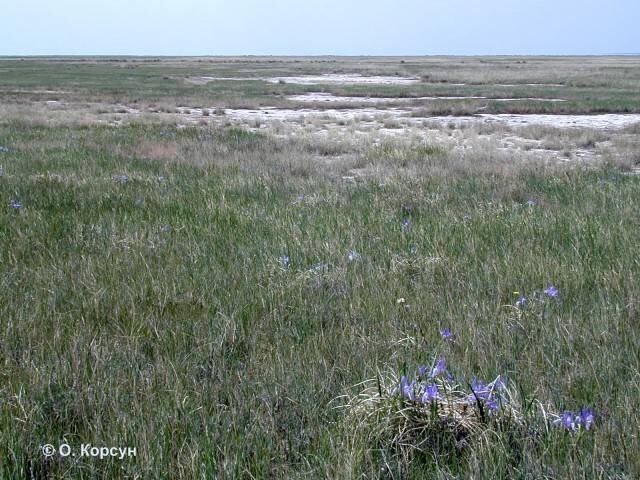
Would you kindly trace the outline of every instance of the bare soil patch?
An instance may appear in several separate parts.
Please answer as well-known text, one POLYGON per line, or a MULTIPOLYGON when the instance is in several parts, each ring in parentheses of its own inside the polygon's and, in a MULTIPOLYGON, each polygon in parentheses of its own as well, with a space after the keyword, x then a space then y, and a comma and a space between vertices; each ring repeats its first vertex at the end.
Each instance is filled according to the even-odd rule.
POLYGON ((327 84, 375 84, 398 85, 403 85, 419 83, 421 79, 413 77, 391 76, 363 76, 359 74, 323 74, 321 75, 290 76, 269 78, 267 81, 270 83, 287 83, 304 85, 327 84))

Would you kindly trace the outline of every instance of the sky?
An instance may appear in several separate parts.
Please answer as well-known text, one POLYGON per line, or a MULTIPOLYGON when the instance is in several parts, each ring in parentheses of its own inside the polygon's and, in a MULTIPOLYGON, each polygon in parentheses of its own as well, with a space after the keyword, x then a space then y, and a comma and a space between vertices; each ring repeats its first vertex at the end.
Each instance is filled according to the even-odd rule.
POLYGON ((625 54, 640 53, 640 1, 636 0, 394 0, 383 1, 377 0, 233 0, 2 0, 0 38, 0 55, 482 55, 625 54))

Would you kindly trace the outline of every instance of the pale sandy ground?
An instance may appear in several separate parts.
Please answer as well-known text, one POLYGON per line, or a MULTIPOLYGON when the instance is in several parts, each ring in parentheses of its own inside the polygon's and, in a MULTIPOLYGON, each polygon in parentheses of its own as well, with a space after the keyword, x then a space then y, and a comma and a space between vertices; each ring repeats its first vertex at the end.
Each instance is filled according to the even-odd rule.
POLYGON ((542 125, 560 128, 582 128, 605 129, 620 129, 640 122, 640 114, 607 114, 585 115, 556 115, 534 114, 480 114, 481 121, 496 122, 500 122, 511 126, 542 125))
MULTIPOLYGON (((325 109, 315 109, 311 108, 297 109, 288 109, 270 108, 269 107, 258 109, 225 109, 225 116, 235 120, 244 120, 271 121, 275 120, 284 121, 308 118, 327 118, 339 121, 352 120, 364 117, 391 117, 395 118, 408 117, 412 111, 408 109, 392 108, 387 109, 369 108, 325 109)), ((185 113, 200 113, 201 109, 185 109, 185 113)))
POLYGON ((394 103, 411 103, 419 101, 446 100, 455 100, 482 99, 501 102, 514 101, 537 101, 564 102, 567 100, 555 98, 538 98, 534 97, 512 98, 489 98, 485 96, 436 96, 414 97, 369 97, 347 96, 339 96, 324 92, 312 92, 299 95, 294 95, 287 97, 290 100, 305 103, 367 103, 373 104, 394 103))
POLYGON ((190 77, 183 79, 188 83, 196 85, 203 85, 207 84, 211 82, 220 81, 265 81, 268 79, 256 77, 223 77, 203 76, 200 77, 190 77))
POLYGON ((363 76, 359 74, 323 74, 321 75, 287 76, 279 77, 218 77, 212 76, 190 77, 186 78, 185 81, 192 84, 201 85, 216 81, 264 81, 270 83, 286 83, 304 85, 329 84, 371 84, 394 85, 403 85, 412 84, 420 82, 420 78, 396 76, 363 76))
POLYGON ((299 76, 277 77, 266 80, 271 83, 278 83, 282 82, 287 83, 304 85, 325 84, 384 84, 403 85, 419 83, 421 79, 413 77, 391 76, 363 76, 359 74, 325 74, 316 76, 311 75, 299 76))
MULTIPOLYGON (((175 114, 166 114, 150 111, 144 111, 125 105, 80 105, 54 100, 39 103, 45 107, 43 113, 93 109, 111 115, 118 114, 130 116, 149 115, 153 116, 174 115, 178 121, 185 123, 220 121, 263 123, 276 122, 312 122, 316 120, 331 121, 336 123, 358 121, 395 121, 402 125, 420 126, 425 124, 465 126, 484 123, 501 124, 512 127, 521 127, 531 125, 541 125, 559 128, 581 128, 611 130, 621 129, 640 122, 640 114, 600 114, 578 115, 524 114, 482 114, 470 116, 433 116, 429 117, 415 116, 415 110, 408 106, 385 108, 368 107, 348 108, 312 108, 290 109, 267 107, 256 109, 224 109, 224 114, 214 115, 215 111, 223 112, 214 106, 207 108, 178 107, 175 114)), ((326 102, 330 103, 341 97, 334 97, 326 102)))
MULTIPOLYGON (((252 131, 259 131, 282 138, 317 138, 325 142, 376 144, 387 141, 420 142, 441 145, 450 150, 468 152, 478 149, 507 153, 514 152, 520 158, 545 158, 558 161, 588 161, 601 159, 616 148, 609 139, 625 138, 624 127, 640 123, 640 114, 604 114, 594 115, 486 114, 459 117, 451 116, 416 117, 416 109, 407 103, 390 108, 381 108, 375 105, 378 98, 368 101, 372 105, 344 108, 330 108, 332 103, 344 101, 344 97, 316 93, 304 98, 325 99, 328 108, 289 108, 232 109, 179 107, 170 113, 119 104, 95 104, 50 100, 34 103, 32 108, 39 110, 30 113, 42 120, 56 122, 73 119, 81 123, 104 123, 116 125, 132 121, 170 122, 179 126, 198 125, 237 125, 252 131), (579 133, 593 131, 605 132, 603 141, 599 140, 589 148, 581 148, 557 139, 554 146, 544 139, 535 140, 523 130, 534 126, 550 127, 579 133)), ((17 112, 7 107, 0 106, 0 118, 15 116, 17 112)))
POLYGON ((566 86, 564 84, 552 83, 522 83, 518 84, 494 84, 494 85, 502 87, 508 87, 529 86, 534 86, 555 87, 562 87, 566 86))
POLYGON ((251 109, 226 109, 224 115, 204 115, 200 108, 182 108, 176 118, 184 124, 219 124, 236 125, 252 131, 261 132, 281 138, 316 138, 335 143, 376 145, 387 141, 420 142, 441 145, 452 151, 471 152, 475 149, 505 153, 514 152, 521 159, 545 158, 551 161, 572 161, 591 162, 604 158, 612 145, 608 139, 598 142, 591 148, 579 148, 567 142, 562 148, 546 146, 544 139, 535 140, 520 130, 538 125, 581 132, 598 131, 609 132, 604 136, 616 135, 623 127, 640 123, 640 114, 572 115, 481 115, 470 117, 439 116, 435 117, 411 117, 411 109, 402 108, 380 109, 372 107, 366 108, 332 109, 281 109, 273 108, 251 109), (492 126, 488 133, 483 133, 483 126, 492 126))
MULTIPOLYGON (((223 77, 211 76, 189 77, 185 78, 186 82, 200 85, 216 81, 264 81, 270 83, 286 83, 304 85, 329 84, 372 84, 405 85, 419 83, 422 79, 415 77, 393 76, 364 76, 360 74, 351 73, 353 74, 331 74, 275 77, 223 77)), ((565 84, 553 83, 520 83, 518 84, 494 84, 495 86, 506 87, 532 86, 555 87, 565 87, 565 84)), ((449 86, 464 86, 468 83, 448 83, 449 86)))
MULTIPOLYGON (((612 114, 578 115, 511 114, 484 114, 461 117, 447 116, 417 117, 411 116, 413 110, 406 108, 396 108, 380 109, 372 108, 322 109, 287 109, 271 108, 249 109, 225 109, 225 117, 234 120, 267 122, 276 120, 281 121, 295 120, 309 118, 329 118, 338 121, 346 121, 358 119, 363 117, 388 118, 394 118, 410 124, 418 125, 425 121, 446 124, 492 123, 496 122, 511 126, 542 125, 563 128, 619 129, 640 122, 640 114, 612 114)), ((202 115, 202 109, 192 108, 184 108, 180 111, 187 115, 202 115)))
POLYGON ((8 88, 0 89, 1 92, 6 93, 6 92, 24 94, 68 94, 73 92, 68 91, 58 90, 46 90, 36 89, 32 90, 16 89, 8 88))

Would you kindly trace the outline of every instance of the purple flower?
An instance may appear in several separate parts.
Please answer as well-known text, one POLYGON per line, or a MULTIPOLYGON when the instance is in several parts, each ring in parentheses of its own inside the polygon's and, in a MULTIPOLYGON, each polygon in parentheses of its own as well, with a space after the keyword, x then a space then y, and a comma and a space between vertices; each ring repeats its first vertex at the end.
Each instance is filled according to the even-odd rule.
POLYGON ((500 374, 492 383, 495 390, 503 390, 506 388, 506 384, 502 376, 500 374))
POLYGON ((328 264, 323 262, 321 262, 311 266, 309 269, 309 272, 314 273, 321 273, 324 271, 328 268, 328 264))
POLYGON ((410 219, 404 219, 402 223, 402 231, 408 231, 411 227, 411 223, 410 219))
POLYGON ((290 264, 290 257, 287 255, 283 255, 279 257, 279 261, 284 267, 288 267, 290 264))
POLYGON ((528 298, 525 296, 520 296, 517 300, 515 304, 516 307, 520 308, 524 308, 527 306, 528 302, 528 298))
POLYGON ((584 427, 586 431, 590 430, 593 426, 595 422, 595 415, 593 410, 586 408, 582 408, 579 414, 580 422, 584 427))
POLYGON ((434 384, 431 384, 426 386, 423 394, 420 401, 424 404, 430 403, 434 401, 439 399, 438 389, 438 385, 434 384))
POLYGON ((489 386, 485 382, 481 380, 473 379, 471 386, 472 390, 475 395, 472 395, 474 401, 478 398, 485 401, 489 399, 491 395, 491 390, 489 386))
POLYGON ((474 379, 472 382, 471 387, 473 393, 467 397, 467 402, 470 404, 475 404, 481 402, 489 409, 490 413, 494 413, 499 410, 503 401, 502 396, 496 391, 506 388, 504 381, 500 375, 494 381, 488 384, 481 380, 474 379))
POLYGON ((352 262, 360 259, 361 257, 359 253, 354 250, 350 250, 348 254, 348 258, 349 262, 352 262))
POLYGON ((418 372, 420 377, 424 377, 427 373, 428 371, 428 367, 421 365, 422 366, 418 366, 418 372))
POLYGON ((444 358, 440 358, 436 363, 431 372, 430 377, 433 378, 437 377, 445 373, 446 369, 446 362, 444 358))
POLYGON ((587 431, 591 429, 595 422, 595 415, 592 409, 584 408, 577 412, 565 411, 559 419, 554 422, 555 425, 564 427, 566 429, 575 432, 583 428, 587 431))
POLYGON ((401 378, 400 384, 402 395, 403 397, 408 398, 412 401, 415 401, 415 388, 416 382, 415 380, 409 384, 407 381, 406 376, 403 375, 401 378))
POLYGON ((16 200, 12 200, 10 204, 9 205, 12 209, 16 209, 17 210, 22 208, 23 206, 23 205, 20 201, 16 200))
POLYGON ((576 423, 575 418, 572 412, 568 411, 564 411, 559 421, 559 423, 565 428, 572 431, 576 431, 578 427, 576 423))
POLYGON ((557 298, 559 295, 559 291, 553 284, 549 284, 545 290, 544 291, 544 292, 548 297, 553 298, 557 298))
POLYGON ((536 203, 533 199, 529 199, 527 202, 527 205, 530 207, 532 207, 536 205, 536 203))
POLYGON ((453 335, 450 329, 449 328, 445 328, 440 331, 440 334, 443 340, 447 341, 452 339, 453 335))

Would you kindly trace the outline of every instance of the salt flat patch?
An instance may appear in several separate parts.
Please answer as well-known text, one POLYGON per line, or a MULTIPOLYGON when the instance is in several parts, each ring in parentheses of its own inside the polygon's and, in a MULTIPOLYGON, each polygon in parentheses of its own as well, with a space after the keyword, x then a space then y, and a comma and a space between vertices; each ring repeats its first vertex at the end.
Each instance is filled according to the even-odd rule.
MULTIPOLYGON (((427 128, 431 125, 462 126, 477 123, 500 123, 512 127, 519 127, 531 125, 542 125, 560 128, 583 128, 612 130, 619 129, 640 123, 640 114, 601 114, 579 115, 545 114, 480 114, 468 116, 422 116, 418 114, 419 110, 409 106, 401 107, 378 108, 372 107, 336 108, 311 108, 291 109, 271 107, 265 107, 254 109, 225 109, 212 116, 213 111, 223 110, 212 107, 205 108, 177 107, 176 113, 191 122, 195 121, 223 119, 246 123, 257 122, 263 123, 278 122, 287 122, 296 123, 319 120, 342 124, 353 120, 363 126, 368 124, 377 128, 381 124, 399 131, 410 125, 420 128, 427 128)), ((115 104, 109 113, 136 115, 142 114, 140 110, 124 105, 115 104)), ((338 102, 341 97, 333 97, 327 103, 338 102)), ((53 106, 58 104, 48 102, 45 104, 53 106)), ((330 98, 323 94, 320 98, 330 98)), ((503 99, 508 102, 514 99, 503 99)), ((439 99, 448 97, 433 97, 439 99)))
POLYGON ((185 82, 196 85, 205 85, 211 82, 220 81, 263 81, 268 80, 264 78, 250 77, 225 77, 203 76, 199 77, 189 77, 185 78, 185 82))
MULTIPOLYGON (((413 116, 414 109, 396 107, 385 109, 370 107, 339 109, 317 109, 313 108, 293 109, 284 109, 272 107, 265 107, 257 109, 225 109, 224 117, 231 120, 245 122, 258 121, 262 122, 279 121, 283 122, 292 121, 303 121, 307 119, 320 119, 333 120, 339 122, 354 120, 368 122, 383 119, 394 119, 411 125, 424 125, 430 123, 443 125, 466 125, 474 123, 492 123, 496 122, 515 127, 531 125, 543 125, 560 128, 620 129, 640 122, 640 114, 561 115, 545 114, 482 114, 471 116, 413 116)), ((180 113, 192 116, 203 116, 202 108, 180 108, 180 113)))
POLYGON ((0 89, 0 92, 5 93, 29 94, 68 94, 73 92, 62 90, 43 90, 39 89, 31 90, 4 89, 3 89, 0 89))
POLYGON ((425 124, 442 125, 452 125, 459 126, 482 123, 500 123, 512 127, 519 127, 533 125, 540 125, 561 128, 621 129, 628 126, 640 123, 640 114, 608 114, 586 115, 534 114, 479 114, 472 116, 443 116, 419 117, 425 124))
POLYGON ((520 98, 491 98, 484 96, 434 96, 412 97, 371 97, 349 96, 339 96, 324 92, 311 92, 305 94, 288 96, 289 100, 306 103, 365 103, 372 104, 395 103, 412 103, 418 101, 457 100, 471 100, 475 99, 496 101, 500 102, 523 101, 536 101, 565 102, 565 99, 549 98, 526 97, 520 98))
POLYGON ((413 77, 389 76, 363 76, 359 74, 323 74, 321 75, 315 75, 277 77, 266 79, 270 83, 287 83, 304 85, 327 84, 375 84, 398 85, 403 85, 419 83, 421 79, 413 77))
POLYGON ((365 108, 339 109, 290 109, 268 108, 257 109, 225 109, 225 116, 232 119, 237 120, 287 121, 303 119, 307 117, 328 118, 335 119, 340 121, 351 120, 366 117, 392 116, 393 117, 409 117, 411 111, 406 109, 393 108, 389 109, 365 108))
POLYGON ((493 85, 503 87, 516 87, 522 86, 545 87, 564 87, 567 85, 556 83, 520 83, 518 84, 486 84, 489 85, 493 85))
POLYGON ((554 102, 565 102, 568 100, 556 98, 547 98, 525 97, 520 98, 489 98, 488 100, 500 102, 526 101, 554 102))
POLYGON ((505 123, 510 126, 525 126, 535 124, 555 127, 560 128, 584 128, 607 129, 620 129, 633 124, 640 123, 640 114, 609 114, 587 115, 560 115, 538 114, 482 114, 478 116, 484 121, 492 122, 492 121, 505 123))
POLYGON ((371 104, 388 103, 410 103, 416 101, 441 100, 454 100, 477 99, 486 99, 486 97, 480 96, 445 96, 439 97, 435 96, 419 97, 371 97, 349 96, 340 96, 329 93, 321 92, 311 92, 306 94, 296 95, 286 97, 290 100, 307 103, 367 103, 371 104))

